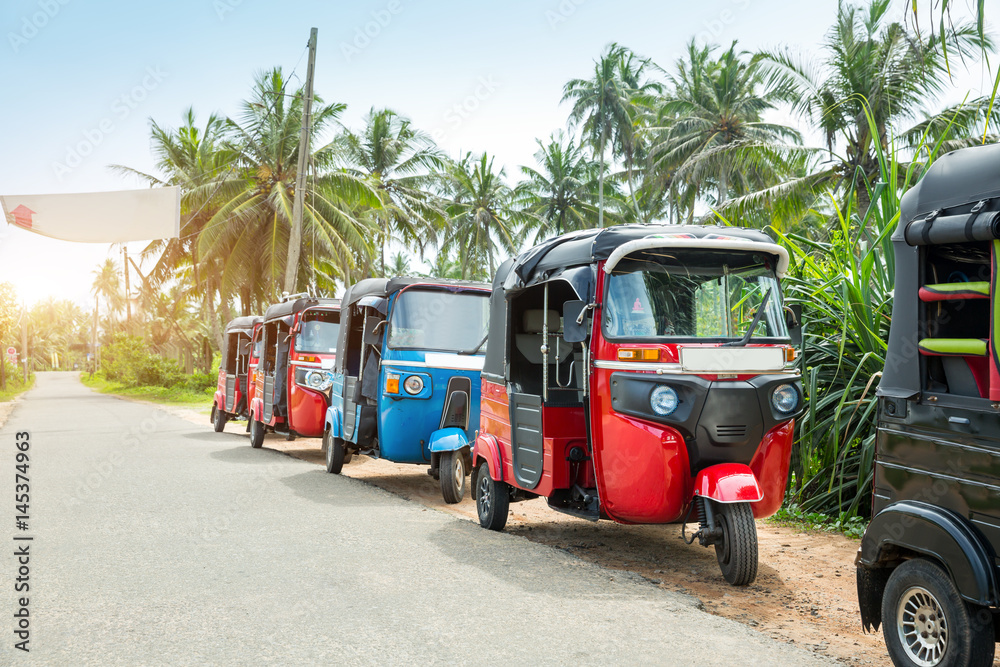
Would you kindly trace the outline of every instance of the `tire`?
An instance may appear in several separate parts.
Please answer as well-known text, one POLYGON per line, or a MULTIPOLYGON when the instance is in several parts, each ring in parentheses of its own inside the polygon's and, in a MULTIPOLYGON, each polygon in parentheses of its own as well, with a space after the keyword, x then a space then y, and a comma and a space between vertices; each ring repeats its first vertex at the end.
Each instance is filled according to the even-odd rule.
POLYGON ((750 503, 740 503, 718 503, 714 504, 716 521, 722 528, 722 537, 715 545, 717 559, 724 578, 730 584, 736 586, 746 586, 756 579, 758 567, 758 544, 756 528, 750 503))
POLYGON ((507 484, 493 480, 489 472, 489 466, 485 463, 481 463, 476 472, 476 498, 477 512, 481 526, 487 529, 497 531, 502 531, 508 519, 510 494, 507 484))
POLYGON ((466 474, 464 456, 458 451, 442 452, 439 461, 439 483, 445 503, 454 504, 461 502, 464 496, 466 474))
POLYGON ((345 449, 343 439, 332 437, 331 433, 328 429, 323 435, 326 453, 325 459, 326 463, 326 472, 334 474, 340 474, 345 462, 345 449))
POLYGON ((252 448, 261 448, 263 443, 265 432, 265 428, 262 422, 251 418, 250 429, 250 443, 252 448))
POLYGON ((213 407, 213 423, 214 431, 218 433, 223 432, 227 419, 224 412, 216 407, 213 407))
POLYGON ((933 665, 937 667, 987 667, 992 665, 995 649, 992 616, 988 610, 965 602, 950 578, 938 565, 920 558, 907 561, 895 569, 889 577, 883 597, 881 614, 884 638, 889 655, 895 666, 933 665))

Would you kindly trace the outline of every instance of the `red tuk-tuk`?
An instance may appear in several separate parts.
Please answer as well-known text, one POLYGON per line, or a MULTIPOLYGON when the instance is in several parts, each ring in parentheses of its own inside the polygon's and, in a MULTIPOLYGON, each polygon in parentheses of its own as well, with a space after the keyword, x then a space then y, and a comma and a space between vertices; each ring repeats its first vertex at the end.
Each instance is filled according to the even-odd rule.
POLYGON ((217 388, 214 397, 211 419, 216 432, 222 432, 227 421, 234 419, 245 419, 248 414, 248 380, 249 376, 252 336, 262 320, 259 316, 235 318, 227 324, 224 334, 224 343, 219 371, 217 388))
POLYGON ((802 409, 802 388, 788 325, 794 317, 782 307, 779 280, 788 266, 788 253, 760 231, 706 226, 627 225, 579 232, 552 239, 501 265, 493 282, 489 333, 482 379, 480 429, 473 449, 473 489, 481 526, 500 531, 506 523, 509 502, 544 496, 552 509, 590 520, 605 518, 628 524, 700 523, 696 536, 704 546, 714 545, 723 576, 735 586, 753 582, 757 571, 756 519, 777 512, 785 494, 795 418, 802 409))
POLYGON ((299 294, 284 297, 282 301, 269 307, 264 316, 255 343, 259 338, 260 350, 254 371, 255 385, 250 403, 250 436, 252 448, 260 448, 266 431, 280 433, 291 439, 298 435, 306 437, 322 437, 332 382, 332 369, 336 356, 340 316, 340 301, 299 294))

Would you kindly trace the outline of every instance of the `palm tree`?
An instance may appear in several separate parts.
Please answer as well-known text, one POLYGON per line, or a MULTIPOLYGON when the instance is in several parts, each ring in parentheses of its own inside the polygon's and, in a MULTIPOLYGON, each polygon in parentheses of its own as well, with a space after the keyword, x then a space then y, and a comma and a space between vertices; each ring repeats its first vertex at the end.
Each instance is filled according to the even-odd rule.
POLYGON ((800 133, 783 125, 765 122, 762 118, 763 113, 774 108, 781 98, 779 89, 765 86, 758 67, 737 51, 735 41, 717 60, 712 55, 717 47, 696 45, 693 40, 688 44, 686 57, 677 61, 674 72, 668 75, 671 90, 658 111, 656 126, 650 128, 655 143, 651 151, 657 170, 674 170, 673 180, 698 185, 695 189, 698 195, 705 184, 714 183, 716 191, 713 204, 718 208, 724 204, 732 191, 743 193, 772 184, 783 176, 785 168, 782 160, 761 159, 761 156, 778 155, 774 148, 801 142, 800 133), (747 153, 752 153, 755 159, 747 159, 747 153))
POLYGON ((403 276, 408 275, 411 273, 409 258, 403 252, 397 252, 392 258, 391 262, 387 267, 385 274, 385 277, 403 276))
POLYGON ((537 139, 538 150, 535 154, 538 168, 522 166, 521 171, 525 179, 515 188, 515 202, 528 217, 523 232, 534 231, 533 243, 550 235, 558 235, 568 231, 598 226, 599 218, 597 184, 599 167, 586 153, 585 149, 559 131, 551 136, 547 144, 537 139))
POLYGON ((113 258, 108 258, 92 272, 94 279, 91 292, 95 295, 98 311, 100 298, 104 300, 107 313, 107 326, 106 331, 110 332, 113 327, 114 315, 122 310, 125 302, 122 288, 120 268, 113 258))
POLYGON ((451 253, 446 249, 442 249, 436 255, 434 261, 429 263, 429 270, 421 275, 432 278, 461 279, 463 276, 461 263, 452 258, 451 253))
POLYGON ((462 159, 449 167, 446 188, 452 202, 448 205, 449 223, 441 248, 457 247, 462 277, 486 277, 482 264, 487 264, 490 277, 494 274, 496 267, 495 252, 498 245, 502 251, 512 254, 516 251, 515 230, 527 217, 513 208, 514 192, 504 181, 504 170, 494 171, 493 158, 483 154, 477 157, 468 152, 462 159))
MULTIPOLYGON (((216 303, 219 296, 220 279, 226 263, 219 257, 204 258, 199 253, 198 236, 215 214, 217 207, 211 198, 215 193, 214 183, 232 169, 235 154, 222 144, 225 121, 215 114, 209 116, 203 127, 198 126, 194 109, 189 107, 183 115, 183 124, 176 129, 166 128, 151 120, 151 138, 153 154, 162 177, 152 175, 121 165, 112 165, 111 169, 119 174, 139 177, 153 187, 176 185, 182 188, 182 204, 180 232, 179 238, 153 241, 142 252, 142 258, 155 258, 155 264, 144 278, 157 288, 174 278, 175 272, 184 267, 190 267, 194 286, 200 293, 204 318, 210 323, 217 350, 222 344, 222 329, 216 313, 216 303)), ((250 303, 243 303, 244 314, 249 314, 250 303)))
POLYGON ((638 113, 634 104, 657 86, 641 80, 647 61, 640 61, 626 48, 612 43, 595 63, 592 79, 573 79, 565 84, 562 99, 573 103, 569 118, 571 126, 580 126, 587 141, 599 156, 598 195, 598 226, 603 227, 604 191, 604 174, 607 168, 605 156, 609 144, 626 158, 630 185, 632 165, 637 151, 634 126, 638 113))
MULTIPOLYGON (((258 74, 250 98, 244 102, 240 121, 226 121, 227 147, 234 152, 234 167, 212 183, 197 188, 197 195, 216 201, 217 209, 198 236, 198 251, 207 258, 218 258, 224 265, 220 287, 223 293, 238 293, 241 287, 249 286, 248 298, 257 303, 271 302, 282 283, 287 256, 298 155, 303 91, 286 95, 287 83, 280 68, 258 74)), ((317 169, 304 194, 303 256, 326 259, 334 269, 344 272, 349 268, 356 248, 368 249, 374 235, 370 224, 356 214, 359 207, 381 208, 378 192, 361 178, 333 166, 338 158, 334 143, 315 150, 308 159, 317 169)), ((312 112, 311 145, 342 114, 344 104, 326 104, 316 95, 312 112)), ((296 284, 304 284, 311 262, 300 262, 296 284)))
POLYGON ((345 149, 343 157, 350 171, 365 179, 378 192, 381 206, 369 212, 378 229, 381 273, 386 273, 385 249, 388 240, 395 240, 421 252, 444 222, 444 213, 432 196, 429 189, 435 177, 430 173, 443 167, 442 154, 435 146, 429 135, 414 128, 408 119, 389 109, 376 110, 372 108, 365 119, 365 129, 360 135, 347 130, 342 139, 345 149))
MULTIPOLYGON (((840 1, 837 20, 827 36, 822 59, 817 65, 804 61, 787 49, 766 51, 759 55, 760 66, 774 84, 780 86, 795 112, 808 119, 824 133, 827 152, 837 161, 833 168, 811 175, 811 179, 836 177, 855 185, 860 180, 864 184, 857 188, 861 211, 868 210, 868 186, 878 172, 877 151, 888 149, 891 135, 904 136, 910 134, 905 125, 918 117, 927 101, 936 99, 951 79, 946 58, 974 59, 992 48, 992 41, 973 23, 961 23, 923 38, 890 19, 891 0, 873 0, 865 9, 840 1)), ((952 128, 959 134, 972 132, 973 127, 952 128)))

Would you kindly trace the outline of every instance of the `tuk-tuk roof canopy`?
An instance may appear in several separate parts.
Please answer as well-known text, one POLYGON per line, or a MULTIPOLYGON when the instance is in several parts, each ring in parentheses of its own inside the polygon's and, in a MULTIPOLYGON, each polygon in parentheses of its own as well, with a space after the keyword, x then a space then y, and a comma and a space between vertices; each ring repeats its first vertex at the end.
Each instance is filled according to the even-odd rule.
POLYGON ((235 318, 228 323, 225 328, 225 334, 238 333, 243 333, 249 336, 252 335, 254 326, 262 322, 262 316, 245 316, 235 318))
POLYGON ((632 224, 584 230, 563 235, 546 241, 522 253, 511 264, 502 266, 496 278, 502 285, 511 271, 518 277, 521 287, 544 281, 546 273, 551 270, 590 264, 597 261, 609 259, 617 249, 628 243, 641 240, 655 235, 682 236, 690 237, 690 244, 709 249, 719 237, 727 237, 751 243, 774 244, 774 240, 759 230, 736 227, 652 224, 632 224))
POLYGON ((901 197, 900 229, 915 218, 932 212, 978 201, 1000 197, 1000 144, 991 144, 952 151, 936 159, 919 181, 901 197))
POLYGON ((267 310, 262 321, 268 322, 299 313, 308 308, 319 306, 331 307, 339 309, 341 304, 340 300, 336 299, 312 297, 304 297, 296 299, 282 302, 270 306, 267 310))
POLYGON ((406 287, 414 285, 425 285, 429 287, 460 288, 472 288, 489 289, 489 284, 480 282, 426 277, 402 276, 390 278, 372 278, 364 279, 350 286, 345 293, 343 300, 343 304, 345 308, 356 303, 366 296, 386 297, 406 287))

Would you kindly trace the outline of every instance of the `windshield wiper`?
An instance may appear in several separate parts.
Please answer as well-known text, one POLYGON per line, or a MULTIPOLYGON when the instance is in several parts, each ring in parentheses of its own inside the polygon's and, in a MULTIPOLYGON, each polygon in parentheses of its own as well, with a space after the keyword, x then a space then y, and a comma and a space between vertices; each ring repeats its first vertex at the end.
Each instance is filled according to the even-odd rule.
POLYGON ((488 333, 480 342, 476 347, 469 350, 462 350, 457 352, 457 354, 462 355, 473 355, 479 352, 479 351, 486 342, 488 338, 488 333))
POLYGON ((768 289, 748 330, 741 340, 725 343, 720 347, 745 347, 751 341, 753 334, 763 315, 774 287, 768 289))

